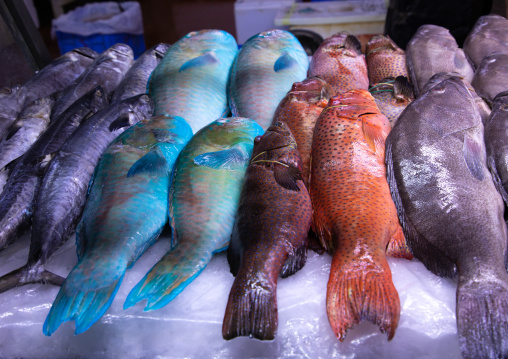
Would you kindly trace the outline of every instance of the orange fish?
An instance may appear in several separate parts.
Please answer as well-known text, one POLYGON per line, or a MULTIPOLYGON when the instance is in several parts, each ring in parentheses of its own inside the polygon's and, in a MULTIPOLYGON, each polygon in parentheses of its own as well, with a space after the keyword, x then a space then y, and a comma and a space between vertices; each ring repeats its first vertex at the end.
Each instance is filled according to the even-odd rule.
POLYGON ((311 60, 308 72, 307 77, 318 76, 325 80, 333 89, 336 95, 354 89, 359 89, 368 90, 369 83, 365 56, 361 50, 361 45, 357 37, 346 32, 340 32, 325 39, 314 54, 311 60))
POLYGON ((366 59, 368 71, 369 83, 372 86, 380 82, 385 78, 401 76, 408 77, 405 51, 398 47, 394 41, 390 37, 383 35, 378 35, 371 38, 366 47, 366 59))
POLYGON ((298 150, 301 156, 302 162, 302 177, 307 190, 309 187, 310 161, 312 138, 316 121, 322 111, 326 106, 333 92, 331 88, 325 81, 318 77, 310 77, 301 82, 295 82, 291 89, 280 103, 276 109, 272 125, 278 121, 282 121, 286 123, 290 129, 296 141, 298 150))
POLYGON ((333 255, 327 290, 327 314, 332 329, 341 341, 345 338, 347 331, 362 320, 366 319, 380 326, 381 332, 388 333, 388 340, 392 339, 399 321, 400 305, 398 294, 392 282, 391 272, 386 259, 386 254, 409 258, 413 258, 405 244, 405 240, 386 178, 385 158, 385 140, 391 127, 385 116, 381 114, 369 92, 364 90, 353 90, 332 98, 317 120, 312 147, 312 159, 310 189, 313 211, 312 227, 327 252, 333 255))

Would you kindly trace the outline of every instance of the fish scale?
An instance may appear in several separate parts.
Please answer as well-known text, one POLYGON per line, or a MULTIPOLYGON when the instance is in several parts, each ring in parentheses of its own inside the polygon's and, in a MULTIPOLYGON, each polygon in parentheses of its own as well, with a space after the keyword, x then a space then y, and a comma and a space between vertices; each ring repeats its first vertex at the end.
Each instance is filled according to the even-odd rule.
POLYGON ((368 71, 369 83, 372 86, 377 83, 381 82, 382 79, 387 78, 401 76, 408 77, 405 51, 398 47, 390 37, 386 35, 377 35, 370 39, 366 47, 366 59, 368 71))

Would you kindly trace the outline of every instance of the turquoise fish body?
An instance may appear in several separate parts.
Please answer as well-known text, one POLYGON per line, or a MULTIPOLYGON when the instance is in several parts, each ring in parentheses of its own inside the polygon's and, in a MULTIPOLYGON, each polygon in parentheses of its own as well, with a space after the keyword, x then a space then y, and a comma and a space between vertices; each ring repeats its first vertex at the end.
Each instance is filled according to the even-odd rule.
POLYGON ((228 109, 226 93, 227 82, 231 66, 238 50, 238 46, 233 36, 223 30, 203 30, 189 33, 171 46, 167 51, 164 57, 152 73, 148 85, 148 93, 154 102, 154 115, 181 116, 189 123, 194 133, 223 115, 228 109))
POLYGON ((245 118, 221 118, 196 133, 183 150, 176 164, 173 183, 170 193, 170 221, 172 229, 172 242, 177 245, 163 257, 134 288, 127 298, 123 308, 127 308, 146 298, 148 301, 145 310, 151 310, 163 307, 179 294, 206 266, 214 253, 226 249, 228 245, 233 226, 245 173, 250 159, 254 144, 254 138, 265 132, 255 121, 245 118))
POLYGON ((71 320, 76 320, 76 334, 83 332, 102 317, 111 304, 126 271, 158 237, 167 221, 168 211, 168 194, 173 168, 178 155, 192 135, 190 127, 183 118, 176 117, 157 116, 142 121, 128 129, 110 144, 97 166, 90 186, 86 205, 76 233, 78 258, 78 262, 64 282, 54 302, 43 327, 44 334, 51 335, 61 323, 71 320))
POLYGON ((290 32, 283 30, 269 30, 258 34, 247 40, 238 53, 231 69, 231 75, 228 90, 228 97, 232 115, 250 118, 258 122, 265 131, 271 125, 275 111, 280 102, 291 89, 293 83, 302 81, 306 78, 309 65, 308 56, 299 42, 290 32))

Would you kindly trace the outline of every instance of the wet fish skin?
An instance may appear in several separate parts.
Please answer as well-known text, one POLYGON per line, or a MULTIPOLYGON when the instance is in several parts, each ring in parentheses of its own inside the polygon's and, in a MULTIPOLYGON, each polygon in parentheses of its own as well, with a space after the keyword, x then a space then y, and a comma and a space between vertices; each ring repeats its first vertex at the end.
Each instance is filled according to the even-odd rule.
POLYGON ((484 58, 495 52, 508 52, 508 21, 505 17, 495 14, 490 14, 479 17, 465 40, 463 47, 465 53, 472 64, 474 69, 477 69, 484 58))
POLYGON ((281 121, 286 123, 294 137, 297 144, 297 148, 302 160, 302 177, 307 190, 309 187, 310 165, 311 147, 315 124, 320 114, 327 104, 332 95, 333 91, 331 87, 322 79, 318 77, 312 77, 299 82, 295 82, 291 89, 279 104, 275 112, 272 124, 281 121))
POLYGON ((305 265, 308 233, 310 226, 312 209, 309 195, 301 179, 301 159, 295 147, 295 141, 287 125, 283 122, 277 122, 268 128, 263 137, 256 138, 251 162, 247 169, 227 256, 232 274, 236 276, 230 292, 223 322, 222 333, 224 339, 229 340, 239 336, 248 336, 263 340, 272 340, 276 333, 278 322, 276 289, 279 273, 283 278, 295 273, 305 265))
POLYGON ((9 130, 10 126, 14 123, 18 115, 22 108, 24 100, 24 96, 22 96, 23 91, 21 91, 21 86, 15 86, 11 87, 5 87, 0 90, 0 141, 4 138, 9 130))
POLYGON ((508 48, 506 53, 494 53, 485 57, 480 63, 475 73, 471 83, 477 94, 487 102, 491 107, 495 97, 500 93, 508 90, 508 48))
POLYGON ((75 80, 63 90, 63 92, 55 104, 51 116, 51 122, 65 111, 69 106, 86 93, 97 86, 101 86, 108 96, 113 92, 120 83, 126 73, 132 65, 134 56, 133 51, 128 45, 119 43, 114 45, 102 52, 86 70, 75 80))
POLYGON ((416 98, 422 93, 422 89, 430 78, 434 75, 440 72, 457 72, 470 84, 473 78, 474 72, 465 55, 463 50, 459 48, 455 39, 446 28, 440 26, 427 24, 420 26, 409 42, 406 48, 406 56, 410 79, 416 98))
POLYGON ((175 162, 179 153, 192 136, 192 129, 182 117, 155 116, 141 121, 124 132, 110 144, 97 165, 81 220, 76 231, 78 262, 65 280, 50 310, 43 327, 43 333, 49 337, 64 321, 76 320, 76 334, 84 332, 104 314, 111 304, 123 278, 125 272, 159 236, 167 220, 168 214, 168 195, 170 180, 175 162))
POLYGON ((407 107, 388 136, 386 148, 387 175, 394 200, 407 239, 415 256, 423 262, 430 271, 440 276, 458 276, 457 301, 457 322, 459 342, 463 356, 467 358, 504 357, 508 356, 508 344, 506 340, 508 332, 508 275, 505 268, 507 245, 506 225, 503 218, 504 208, 503 200, 497 191, 487 167, 483 124, 473 96, 467 85, 460 78, 449 78, 436 85, 407 107))
POLYGON ((57 151, 67 139, 86 118, 107 105, 107 98, 101 87, 97 87, 78 100, 46 129, 42 135, 36 140, 25 154, 17 160, 9 174, 9 177, 3 191, 0 195, 0 250, 15 240, 29 227, 33 211, 34 202, 42 180, 42 176, 49 157, 57 151))
POLYGON ((215 253, 226 249, 229 243, 244 177, 252 153, 255 137, 264 134, 262 129, 254 120, 236 117, 219 119, 206 126, 195 134, 182 151, 175 166, 175 173, 169 199, 169 214, 172 232, 171 242, 174 246, 172 250, 165 254, 128 295, 123 308, 127 308, 146 298, 148 302, 144 311, 162 308, 179 294, 189 283, 201 273, 215 253))
POLYGON ((170 44, 160 43, 145 51, 136 61, 135 61, 124 77, 122 81, 114 91, 111 101, 113 103, 141 94, 147 93, 147 86, 150 75, 163 58, 170 44))
POLYGON ((359 41, 355 36, 343 31, 326 38, 316 51, 312 57, 308 72, 308 77, 318 76, 325 80, 334 90, 334 96, 353 89, 361 89, 368 90, 369 82, 366 59, 361 50, 361 45, 359 41))
POLYGON ((377 105, 382 114, 386 116, 392 128, 393 127, 401 113, 414 98, 413 89, 407 78, 399 75, 397 78, 387 78, 383 79, 378 83, 371 87, 369 91, 374 98, 377 105))
POLYGON ((366 46, 366 59, 368 71, 369 85, 373 86, 386 78, 395 78, 399 76, 409 77, 407 67, 405 51, 398 47, 394 41, 387 35, 376 35, 370 39, 366 46))
POLYGON ((238 46, 234 37, 226 31, 218 30, 202 30, 190 32, 170 47, 150 78, 148 92, 154 103, 154 115, 160 115, 181 116, 188 122, 195 134, 200 129, 224 115, 227 111, 227 104, 226 89, 230 68, 238 50, 238 46))
POLYGON ((267 30, 253 36, 247 40, 239 51, 232 66, 228 92, 229 103, 233 116, 247 117, 255 120, 265 130, 271 125, 276 108, 294 83, 305 79, 309 64, 307 55, 296 37, 286 30, 267 30))

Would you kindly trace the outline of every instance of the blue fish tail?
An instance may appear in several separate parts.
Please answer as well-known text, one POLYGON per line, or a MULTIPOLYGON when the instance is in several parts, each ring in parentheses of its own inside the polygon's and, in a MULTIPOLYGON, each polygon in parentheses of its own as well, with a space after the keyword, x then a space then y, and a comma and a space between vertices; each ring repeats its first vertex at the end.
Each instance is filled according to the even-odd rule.
MULTIPOLYGON (((50 336, 63 323, 71 320, 75 320, 76 324, 75 334, 79 334, 89 329, 96 321, 100 319, 110 306, 119 288, 124 276, 124 272, 118 279, 112 281, 109 285, 93 291, 75 291, 69 289, 69 283, 73 278, 71 273, 63 284, 52 306, 43 326, 43 332, 46 336, 50 336)), ((79 271, 76 275, 82 275, 79 271)))
POLYGON ((124 309, 129 308, 144 299, 147 299, 147 304, 144 310, 146 311, 159 309, 163 307, 176 297, 189 284, 202 272, 211 259, 212 252, 204 251, 200 256, 196 256, 195 253, 189 253, 188 246, 179 244, 174 250, 166 254, 145 276, 130 292, 124 304, 124 309))

